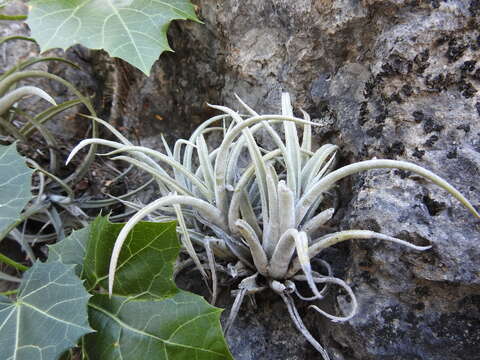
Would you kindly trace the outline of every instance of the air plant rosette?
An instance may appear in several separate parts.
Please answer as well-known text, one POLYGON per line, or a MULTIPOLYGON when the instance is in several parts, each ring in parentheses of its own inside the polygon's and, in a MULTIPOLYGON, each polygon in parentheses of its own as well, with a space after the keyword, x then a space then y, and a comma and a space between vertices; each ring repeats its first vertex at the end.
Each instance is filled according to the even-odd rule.
MULTIPOLYGON (((75 187, 87 173, 95 155, 95 146, 91 147, 74 171, 65 176, 59 151, 61 148, 59 139, 49 130, 48 122, 63 112, 81 104, 92 114, 96 115, 90 98, 78 91, 72 83, 56 75, 43 71, 29 69, 32 65, 53 61, 62 63, 79 70, 77 65, 63 58, 51 57, 31 57, 25 60, 19 61, 0 75, 0 142, 10 144, 17 141, 12 150, 18 146, 28 154, 39 155, 41 161, 37 162, 32 158, 24 158, 35 174, 31 188, 33 194, 29 191, 30 199, 20 215, 10 219, 12 208, 8 202, 0 205, 7 216, 3 216, 4 226, 0 226, 0 241, 7 238, 17 242, 31 262, 35 262, 37 256, 33 247, 49 242, 62 240, 72 227, 87 225, 87 216, 82 209, 87 205, 96 206, 95 201, 88 201, 74 193, 75 187), (61 85, 74 95, 74 99, 57 104, 52 96, 36 86, 22 85, 23 81, 42 78, 61 85), (21 103, 21 100, 33 96, 39 97, 52 105, 35 114, 21 103)), ((34 40, 20 36, 13 35, 0 38, 0 44, 13 40, 34 40)), ((0 256, 12 266, 23 269, 24 265, 17 265, 0 253, 0 256)), ((92 122, 92 136, 96 136, 97 122, 92 122)), ((9 178, 11 174, 8 169, 4 175, 12 182, 17 178, 9 178)), ((5 166, 14 166, 10 162, 5 166)), ((16 195, 8 193, 7 197, 16 195)))
POLYGON ((337 146, 328 144, 312 150, 312 126, 316 126, 304 111, 303 118, 294 117, 289 94, 282 94, 282 115, 260 115, 238 98, 247 115, 242 115, 224 106, 210 106, 223 113, 206 121, 196 129, 188 140, 178 140, 172 150, 164 140, 165 153, 133 144, 106 122, 96 119, 115 135, 119 141, 110 141, 96 138, 83 140, 70 154, 69 160, 83 147, 93 144, 104 145, 115 150, 102 154, 135 166, 151 175, 156 181, 161 197, 148 204, 125 203, 138 210, 126 224, 117 238, 110 262, 109 289, 112 294, 119 255, 126 237, 136 224, 144 218, 161 219, 176 218, 183 246, 189 257, 180 267, 193 263, 207 282, 211 282, 212 304, 216 299, 218 291, 217 268, 228 269, 229 274, 238 280, 238 289, 232 291, 235 298, 224 332, 231 327, 246 295, 270 289, 282 298, 296 327, 325 359, 329 359, 328 353, 313 337, 304 324, 296 308, 293 296, 312 303, 311 308, 335 322, 346 322, 358 312, 357 300, 350 286, 332 273, 331 267, 321 256, 323 250, 340 242, 353 239, 376 239, 389 241, 419 251, 427 250, 432 246, 418 246, 403 240, 373 231, 355 229, 324 234, 325 225, 333 216, 335 209, 326 206, 326 195, 339 181, 350 175, 373 169, 394 168, 412 172, 424 177, 447 191, 479 218, 478 213, 464 196, 439 176, 415 164, 403 161, 373 159, 334 169, 337 146), (332 315, 319 307, 316 301, 324 299, 330 285, 335 285, 343 289, 351 299, 349 313, 332 315), (224 138, 218 147, 209 148, 205 140, 205 134, 220 131, 224 138), (275 145, 272 150, 260 146, 254 137, 261 131, 268 134, 275 145), (306 283, 311 292, 310 296, 303 296, 297 289, 298 283, 306 283), (324 271, 322 275, 312 267, 312 259, 317 259, 324 271), (297 126, 303 128, 303 135, 300 143, 297 126), (248 160, 246 166, 240 165, 246 156, 248 160))

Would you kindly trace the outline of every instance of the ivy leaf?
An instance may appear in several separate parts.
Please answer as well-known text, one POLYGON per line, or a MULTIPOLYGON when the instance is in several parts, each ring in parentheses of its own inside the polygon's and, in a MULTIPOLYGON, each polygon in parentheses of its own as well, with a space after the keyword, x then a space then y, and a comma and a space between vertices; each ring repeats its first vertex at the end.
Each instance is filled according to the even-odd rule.
POLYGON ((173 267, 180 250, 180 244, 176 236, 176 222, 161 223, 143 222, 136 225, 124 244, 120 255, 118 269, 115 280, 114 295, 110 298, 105 293, 106 283, 111 252, 116 238, 124 225, 109 222, 107 217, 97 217, 89 227, 86 241, 82 234, 75 233, 50 249, 55 259, 82 266, 82 277, 93 295, 89 305, 89 316, 91 325, 97 332, 86 336, 83 343, 85 356, 90 359, 111 359, 136 360, 140 358, 151 359, 232 359, 221 330, 220 321, 221 309, 211 306, 202 297, 177 289, 173 281, 173 267), (80 257, 84 258, 81 265, 80 257))
POLYGON ((75 265, 76 275, 81 276, 85 255, 89 234, 89 228, 84 228, 82 229, 73 231, 68 238, 49 246, 49 256, 47 262, 59 261, 64 264, 75 265))
MULTIPOLYGON (((140 293, 148 293, 162 297, 170 294, 174 294, 178 291, 172 279, 173 266, 180 249, 180 245, 177 239, 175 222, 160 223, 146 222, 140 222, 129 235, 124 246, 125 250, 121 254, 116 279, 115 294, 126 295, 136 295, 140 293)), ((94 289, 98 287, 106 288, 110 258, 116 239, 124 224, 109 222, 108 217, 99 216, 88 227, 74 232, 66 239, 54 245, 50 246, 49 261, 60 261, 65 264, 78 265, 78 274, 86 281, 87 289, 94 289)))
POLYGON ((41 0, 34 0, 29 2, 31 7, 27 22, 32 32, 32 36, 39 44, 43 51, 57 47, 65 49, 78 43, 93 49, 105 49, 111 56, 122 58, 148 75, 153 64, 163 51, 171 51, 166 34, 170 22, 178 19, 198 21, 193 6, 189 0, 41 0))
POLYGON ((20 214, 27 204, 32 199, 31 186, 31 179, 33 171, 26 165, 25 160, 16 150, 16 143, 6 146, 0 145, 0 241, 9 229, 10 226, 19 220, 20 214))
POLYGON ((93 327, 99 330, 98 334, 86 335, 84 346, 89 359, 115 360, 120 359, 128 360, 147 359, 168 360, 166 359, 185 360, 195 359, 200 360, 223 360, 232 358, 225 344, 219 324, 221 310, 210 305, 199 296, 180 290, 176 295, 164 299, 152 297, 142 299, 138 298, 115 295, 110 299, 107 295, 96 295, 91 299, 90 310, 90 317, 93 327))
POLYGON ((87 320, 87 304, 90 296, 84 288, 82 282, 75 274, 72 266, 68 266, 58 262, 44 264, 37 261, 24 275, 16 301, 12 301, 5 297, 0 297, 0 358, 6 360, 29 359, 58 359, 65 351, 74 346, 83 335, 92 332, 87 320))

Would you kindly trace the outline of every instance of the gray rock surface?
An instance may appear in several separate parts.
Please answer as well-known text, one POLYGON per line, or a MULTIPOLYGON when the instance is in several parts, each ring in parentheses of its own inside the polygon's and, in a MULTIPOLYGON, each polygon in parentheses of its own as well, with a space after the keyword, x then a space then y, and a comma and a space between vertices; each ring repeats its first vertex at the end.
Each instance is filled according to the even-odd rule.
MULTIPOLYGON (((409 160, 433 170, 459 188, 476 206, 480 205, 480 95, 480 2, 476 0, 443 1, 439 0, 305 0, 225 1, 196 0, 204 25, 188 22, 173 23, 169 33, 174 52, 162 55, 149 79, 121 61, 107 61, 102 53, 85 54, 86 64, 94 69, 92 77, 108 97, 104 104, 104 113, 113 123, 129 130, 146 145, 159 146, 161 131, 173 137, 186 135, 199 123, 214 113, 206 106, 207 102, 237 107, 234 92, 261 113, 278 112, 281 89, 290 92, 297 108, 305 108, 322 127, 316 133, 318 143, 331 142, 340 145, 344 163, 377 157, 409 160)), ((457 202, 434 186, 410 174, 392 171, 374 171, 350 178, 343 186, 348 190, 334 221, 341 228, 371 229, 420 243, 432 243, 432 249, 421 254, 393 245, 370 241, 353 242, 333 250, 329 255, 336 265, 334 269, 354 287, 360 304, 360 313, 346 324, 331 324, 305 309, 301 312, 313 334, 326 344, 333 359, 357 360, 382 359, 401 360, 480 359, 480 225, 457 202)), ((229 339, 236 359, 313 359, 318 357, 289 321, 281 301, 265 294, 259 299, 257 309, 247 305, 229 339)), ((348 305, 341 294, 334 299, 338 311, 348 305)))
MULTIPOLYGON (((163 121, 155 122, 152 108, 141 111, 126 111, 125 124, 140 127, 150 134, 152 129, 180 134, 210 114, 204 103, 210 102, 236 106, 234 92, 262 113, 277 112, 281 89, 291 92, 297 108, 302 107, 324 126, 317 131, 317 142, 332 142, 341 146, 344 163, 377 157, 410 160, 428 168, 450 181, 479 206, 480 194, 477 183, 480 175, 480 31, 480 3, 476 1, 403 1, 399 0, 357 1, 219 1, 197 1, 204 24, 178 23, 169 31, 176 54, 167 54, 158 61, 152 79, 136 76, 137 86, 126 96, 131 106, 152 102, 152 88, 158 96, 155 106, 163 121)), ((363 241, 339 248, 333 259, 344 264, 345 278, 356 289, 361 312, 347 324, 334 324, 323 321, 311 313, 305 313, 309 328, 327 344, 333 359, 479 359, 480 327, 480 224, 444 192, 416 177, 400 172, 373 171, 350 179, 351 189, 335 219, 341 228, 372 229, 420 243, 432 243, 432 249, 421 254, 383 243, 363 241)), ((253 320, 269 314, 280 303, 247 311, 248 327, 239 323, 240 330, 230 341, 234 353, 243 360, 245 349, 263 359, 316 358, 303 352, 306 345, 289 347, 281 357, 275 351, 262 353, 265 344, 259 341, 264 324, 253 320)), ((276 326, 293 345, 298 341, 293 326, 285 328, 283 316, 276 326)), ((271 350, 282 341, 271 336, 271 350)), ((337 296, 339 310, 346 305, 342 296, 337 296)))

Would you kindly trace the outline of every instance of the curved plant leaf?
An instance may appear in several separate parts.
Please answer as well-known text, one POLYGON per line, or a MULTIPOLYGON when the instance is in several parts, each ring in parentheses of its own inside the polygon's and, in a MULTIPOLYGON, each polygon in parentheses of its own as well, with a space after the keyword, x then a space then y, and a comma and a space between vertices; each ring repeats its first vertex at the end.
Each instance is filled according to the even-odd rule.
POLYGON ((187 0, 35 0, 30 2, 31 9, 27 22, 31 29, 33 38, 38 42, 42 50, 59 47, 65 49, 75 44, 79 43, 89 48, 106 50, 111 56, 122 58, 148 75, 153 64, 163 51, 171 51, 167 39, 166 33, 170 22, 177 19, 184 19, 197 20, 193 5, 187 0))
POLYGON ((0 297, 0 358, 5 360, 36 359, 57 359, 68 349, 76 345, 77 341, 85 334, 92 332, 87 320, 87 304, 90 296, 85 290, 81 280, 74 274, 73 267, 57 262, 45 264, 37 261, 24 275, 16 301, 12 301, 5 297, 0 297))
POLYGON ((31 179, 33 170, 26 165, 25 160, 16 150, 16 143, 6 146, 0 145, 0 241, 8 230, 10 226, 19 220, 21 212, 32 198, 31 187, 31 179))
POLYGON ((97 332, 85 337, 83 344, 85 356, 90 359, 111 359, 136 360, 140 358, 153 359, 232 359, 226 344, 220 325, 220 314, 222 310, 212 306, 199 296, 177 289, 172 279, 174 265, 180 250, 180 244, 177 237, 175 222, 161 223, 141 222, 136 226, 127 239, 120 255, 119 263, 113 295, 110 299, 105 293, 111 252, 118 234, 125 224, 110 223, 107 217, 97 217, 88 229, 88 234, 82 230, 74 233, 66 239, 50 248, 52 258, 70 264, 80 265, 81 275, 93 296, 89 305, 89 316, 92 326, 97 332))

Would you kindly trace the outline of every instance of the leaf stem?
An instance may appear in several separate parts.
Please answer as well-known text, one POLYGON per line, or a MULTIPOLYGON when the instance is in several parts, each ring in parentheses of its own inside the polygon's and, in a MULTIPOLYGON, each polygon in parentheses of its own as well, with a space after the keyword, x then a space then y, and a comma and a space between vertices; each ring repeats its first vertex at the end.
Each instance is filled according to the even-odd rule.
POLYGON ((1 253, 0 254, 0 262, 2 262, 11 266, 21 271, 25 271, 29 269, 30 268, 26 266, 17 262, 14 260, 1 253))
POLYGON ((14 21, 23 20, 27 19, 27 15, 10 15, 0 14, 0 20, 14 21))
POLYGON ((13 289, 15 290, 9 290, 4 292, 0 292, 0 296, 5 296, 14 295, 18 293, 18 289, 13 289))

